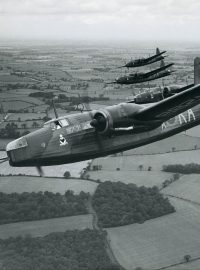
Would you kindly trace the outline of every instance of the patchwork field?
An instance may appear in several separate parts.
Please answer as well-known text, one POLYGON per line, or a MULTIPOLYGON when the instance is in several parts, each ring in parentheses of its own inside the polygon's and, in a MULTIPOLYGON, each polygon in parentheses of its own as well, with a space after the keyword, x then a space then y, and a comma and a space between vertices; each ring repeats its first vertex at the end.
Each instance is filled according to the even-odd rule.
POLYGON ((142 224, 136 224, 115 228, 107 229, 108 235, 113 251, 119 262, 123 266, 128 270, 133 270, 137 267, 141 267, 145 269, 157 269, 179 263, 184 261, 184 256, 189 253, 192 258, 200 257, 200 241, 199 237, 200 229, 200 207, 177 199, 170 199, 171 203, 175 206, 177 212, 163 217, 148 221, 142 224))
POLYGON ((89 214, 88 215, 84 215, 69 217, 58 218, 38 221, 19 222, 10 224, 0 225, 0 237, 1 239, 5 239, 11 237, 13 237, 29 235, 37 237, 40 236, 44 236, 50 233, 55 232, 63 232, 67 230, 81 230, 88 229, 86 228, 92 229, 92 216, 93 215, 89 214))
MULTIPOLYGON (((10 139, 0 139, 0 151, 5 149, 7 144, 12 140, 10 139)), ((1 151, 0 154, 0 158, 2 155, 2 157, 7 155, 5 154, 1 155, 1 151)))
POLYGON ((62 194, 63 194, 68 190, 72 190, 75 194, 79 194, 81 191, 88 192, 92 194, 95 192, 97 185, 96 183, 90 181, 73 179, 51 178, 40 177, 26 176, 0 176, 0 192, 8 193, 12 193, 17 192, 15 193, 32 192, 47 191, 55 193, 58 192, 62 194))
POLYGON ((190 136, 199 137, 200 137, 200 125, 199 125, 195 127, 186 131, 186 134, 190 136))
MULTIPOLYGON (((200 134, 200 133, 195 130, 191 129, 190 131, 193 135, 197 133, 197 137, 194 137, 188 136, 183 133, 170 137, 160 141, 155 142, 151 144, 144 146, 131 150, 124 152, 124 155, 135 155, 142 154, 140 155, 149 154, 154 154, 165 153, 175 151, 191 150, 200 148, 200 138, 198 138, 198 134, 200 134)), ((187 134, 191 134, 189 132, 189 130, 187 134)))
POLYGON ((196 270, 200 269, 200 258, 194 261, 191 261, 191 262, 178 265, 167 268, 169 270, 196 270))
MULTIPOLYGON (((45 113, 37 112, 39 113, 25 113, 27 114, 21 113, 13 113, 9 114, 9 121, 16 121, 16 122, 19 126, 20 124, 18 120, 20 117, 20 121, 33 120, 37 119, 41 119, 46 116, 45 113)), ((36 107, 33 108, 36 109, 36 107)))
POLYGON ((200 150, 195 150, 191 151, 186 151, 166 153, 165 154, 143 155, 121 156, 117 156, 115 157, 111 156, 103 158, 96 159, 92 162, 92 166, 96 165, 100 165, 102 166, 102 170, 107 170, 114 171, 118 168, 125 170, 139 170, 141 165, 142 166, 142 170, 147 170, 150 166, 152 171, 158 171, 162 170, 163 165, 176 164, 182 164, 182 165, 190 163, 199 163, 200 161, 199 156, 200 158, 200 150))
POLYGON ((167 268, 167 270, 196 270, 200 269, 200 259, 196 260, 191 262, 178 265, 175 265, 177 266, 167 268))
POLYGON ((200 204, 200 195, 199 197, 200 191, 200 175, 198 174, 193 174, 191 175, 185 175, 180 178, 180 180, 175 182, 171 184, 166 188, 162 190, 163 193, 182 198, 196 202, 200 204))
POLYGON ((114 171, 106 171, 103 170, 99 171, 91 171, 87 173, 89 174, 91 179, 97 180, 98 179, 102 181, 102 182, 107 181, 111 181, 115 182, 119 181, 125 183, 133 183, 137 185, 138 186, 142 186, 151 187, 156 186, 161 187, 162 183, 166 180, 170 178, 172 174, 170 173, 161 172, 153 171, 130 171, 126 170, 114 171))

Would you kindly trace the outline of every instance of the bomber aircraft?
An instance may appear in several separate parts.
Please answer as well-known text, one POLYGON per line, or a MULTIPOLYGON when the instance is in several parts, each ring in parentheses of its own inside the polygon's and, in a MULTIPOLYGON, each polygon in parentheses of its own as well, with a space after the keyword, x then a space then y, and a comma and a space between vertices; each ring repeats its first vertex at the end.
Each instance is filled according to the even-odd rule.
POLYGON ((114 81, 107 84, 115 84, 113 83, 120 84, 135 84, 149 81, 157 79, 171 75, 174 71, 167 69, 174 65, 174 63, 171 63, 167 65, 166 66, 163 60, 161 62, 161 66, 158 68, 149 72, 144 73, 142 72, 126 75, 123 76, 118 78, 114 81))
POLYGON ((151 90, 138 93, 140 94, 135 95, 133 99, 135 103, 140 104, 154 103, 162 100, 173 95, 184 91, 194 86, 194 84, 190 84, 190 85, 183 86, 181 87, 177 85, 168 86, 164 86, 163 88, 160 87, 153 90, 151 90))
POLYGON ((135 148, 161 140, 200 124, 200 58, 196 58, 194 66, 195 70, 195 76, 194 85, 160 101, 154 103, 142 104, 137 104, 134 100, 103 108, 103 109, 69 115, 62 117, 57 117, 45 123, 43 128, 24 136, 9 143, 6 148, 8 158, 2 159, 2 162, 8 159, 11 166, 16 166, 20 167, 29 166, 36 166, 41 173, 41 166, 62 164, 76 162, 104 156, 135 148))
POLYGON ((164 60, 165 57, 167 57, 162 55, 167 52, 165 51, 160 52, 159 48, 156 49, 156 54, 147 58, 141 58, 133 60, 130 61, 123 66, 117 68, 120 68, 125 67, 130 68, 139 67, 151 64, 159 61, 164 60))

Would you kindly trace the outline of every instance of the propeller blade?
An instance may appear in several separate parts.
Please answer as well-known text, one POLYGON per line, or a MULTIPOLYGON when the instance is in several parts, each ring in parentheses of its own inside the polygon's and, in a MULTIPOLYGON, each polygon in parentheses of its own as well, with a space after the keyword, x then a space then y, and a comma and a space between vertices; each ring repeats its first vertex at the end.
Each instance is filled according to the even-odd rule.
POLYGON ((1 158, 0 160, 0 164, 4 163, 4 162, 8 161, 8 157, 4 157, 6 158, 1 158))
POLYGON ((40 177, 43 177, 44 176, 44 172, 41 166, 38 166, 36 167, 40 177))

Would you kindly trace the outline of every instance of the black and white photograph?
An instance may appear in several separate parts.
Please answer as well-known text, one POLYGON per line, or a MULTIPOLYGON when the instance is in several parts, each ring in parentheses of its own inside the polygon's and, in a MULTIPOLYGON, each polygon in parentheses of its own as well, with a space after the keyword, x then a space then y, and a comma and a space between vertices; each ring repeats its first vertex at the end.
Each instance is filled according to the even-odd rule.
POLYGON ((194 0, 0 0, 0 270, 200 270, 200 86, 200 1, 194 0))

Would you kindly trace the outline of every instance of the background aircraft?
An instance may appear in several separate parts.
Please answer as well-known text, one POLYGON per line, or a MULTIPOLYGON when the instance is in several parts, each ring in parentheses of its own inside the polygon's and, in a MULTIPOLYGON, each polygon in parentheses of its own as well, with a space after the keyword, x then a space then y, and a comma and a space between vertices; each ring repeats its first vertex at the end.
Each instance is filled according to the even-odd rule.
POLYGON ((174 63, 171 63, 167 65, 166 66, 164 62, 162 59, 160 68, 158 68, 149 72, 143 73, 145 72, 142 72, 126 75, 118 78, 114 81, 110 83, 123 84, 135 84, 153 80, 167 76, 171 75, 174 71, 167 69, 174 65, 174 63))
POLYGON ((124 67, 131 68, 135 67, 139 67, 151 64, 159 61, 164 60, 164 59, 166 56, 161 55, 167 52, 165 51, 160 52, 159 48, 156 49, 156 54, 150 57, 146 58, 142 58, 134 60, 132 60, 127 63, 123 66, 122 66, 118 68, 124 67))
MULTIPOLYGON (((112 154, 134 148, 166 138, 197 125, 200 123, 200 58, 196 58, 195 63, 195 85, 172 96, 155 103, 146 105, 136 104, 134 100, 131 102, 126 102, 111 106, 98 110, 59 117, 51 120, 45 123, 43 128, 22 137, 9 143, 6 149, 10 165, 13 166, 35 166, 39 168, 39 172, 41 172, 40 166, 70 163, 95 158, 112 154), (167 124, 169 119, 171 124, 167 124)), ((1 160, 6 161, 6 158, 1 160)))
POLYGON ((162 88, 157 88, 153 90, 145 91, 136 95, 132 101, 129 102, 133 102, 133 101, 137 104, 142 104, 153 103, 157 102, 174 95, 182 92, 194 86, 194 84, 190 84, 182 87, 178 86, 165 86, 162 88))

